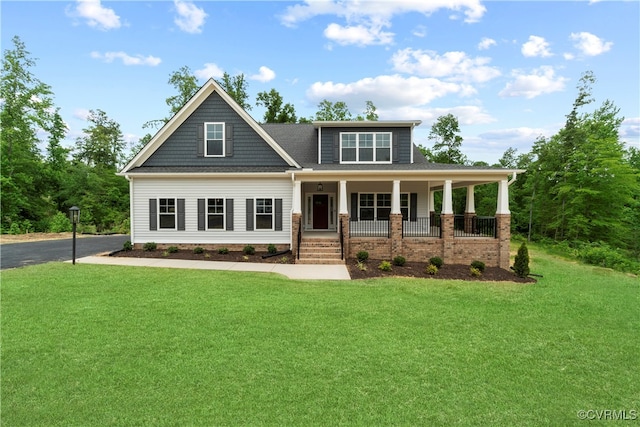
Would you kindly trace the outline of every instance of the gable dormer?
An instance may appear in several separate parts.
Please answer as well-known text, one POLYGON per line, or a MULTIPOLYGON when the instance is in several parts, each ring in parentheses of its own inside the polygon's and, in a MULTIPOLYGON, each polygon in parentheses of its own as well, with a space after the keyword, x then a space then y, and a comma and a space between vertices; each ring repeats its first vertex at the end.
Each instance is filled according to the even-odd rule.
POLYGON ((165 168, 170 167, 191 168, 265 167, 300 168, 297 162, 247 113, 211 78, 199 90, 158 132, 146 146, 126 165, 121 174, 125 174, 135 168, 165 168))
POLYGON ((420 121, 351 121, 329 122, 318 121, 313 123, 318 131, 318 164, 335 164, 354 165, 365 164, 369 165, 388 164, 408 164, 413 163, 413 128, 421 123, 420 121))

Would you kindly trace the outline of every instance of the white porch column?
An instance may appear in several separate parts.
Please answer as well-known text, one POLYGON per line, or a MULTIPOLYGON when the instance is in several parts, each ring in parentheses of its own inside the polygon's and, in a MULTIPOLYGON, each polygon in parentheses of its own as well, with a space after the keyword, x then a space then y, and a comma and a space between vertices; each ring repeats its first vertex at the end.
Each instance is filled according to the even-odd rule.
POLYGON ((433 207, 434 201, 433 193, 431 190, 430 182, 427 182, 426 188, 427 196, 427 201, 426 212, 428 218, 433 207))
POLYGON ((475 213, 475 209, 474 190, 475 186, 470 184, 467 188, 467 193, 466 204, 465 213, 475 213))
POLYGON ((394 180, 393 183, 392 191, 391 210, 390 214, 399 214, 401 213, 400 202, 400 181, 398 180, 394 180))
POLYGON ((510 214, 509 206, 508 183, 506 179, 499 181, 498 196, 496 214, 510 214))
POLYGON ((452 180, 445 180, 443 188, 442 214, 453 214, 452 201, 452 180))
POLYGON ((348 214, 347 199, 347 193, 346 180, 342 180, 338 183, 340 184, 339 189, 339 214, 348 214))
POLYGON ((292 210, 294 214, 297 213, 301 214, 302 213, 301 198, 301 181, 295 179, 293 189, 292 210))

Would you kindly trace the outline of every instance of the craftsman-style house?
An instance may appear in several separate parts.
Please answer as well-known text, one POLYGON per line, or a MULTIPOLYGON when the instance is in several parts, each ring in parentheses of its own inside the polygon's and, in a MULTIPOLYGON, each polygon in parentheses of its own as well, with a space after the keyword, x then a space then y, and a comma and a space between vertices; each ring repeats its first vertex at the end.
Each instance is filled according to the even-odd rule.
POLYGON ((281 250, 291 250, 297 262, 318 263, 342 262, 362 250, 368 251, 371 258, 389 259, 402 254, 407 260, 424 261, 437 255, 447 263, 468 263, 477 259, 491 266, 509 267, 510 219, 508 189, 519 170, 469 167, 428 163, 413 142, 413 131, 420 121, 377 121, 315 122, 311 124, 258 124, 211 78, 119 173, 130 181, 131 241, 138 246, 150 241, 166 246, 242 249, 248 243, 263 251, 271 243, 281 250), (474 208, 474 186, 498 182, 495 217, 477 217, 474 208), (452 190, 460 187, 467 188, 467 204, 464 215, 453 215, 452 190), (442 211, 434 212, 434 192, 442 192, 442 211))

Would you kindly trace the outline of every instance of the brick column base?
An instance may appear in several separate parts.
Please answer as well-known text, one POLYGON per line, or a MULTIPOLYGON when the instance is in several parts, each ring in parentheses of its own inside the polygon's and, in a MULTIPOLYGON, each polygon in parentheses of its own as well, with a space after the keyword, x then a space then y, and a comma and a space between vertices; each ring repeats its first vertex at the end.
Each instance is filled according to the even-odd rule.
POLYGON ((339 222, 342 226, 343 251, 343 259, 346 260, 349 254, 349 233, 350 235, 349 226, 349 214, 339 214, 339 222))
POLYGON ((446 264, 450 260, 454 258, 454 214, 441 214, 441 234, 443 241, 443 260, 446 264))
POLYGON ((291 221, 292 239, 291 248, 294 259, 297 259, 298 245, 298 233, 300 229, 301 225, 301 221, 302 215, 301 213, 293 213, 292 216, 291 221))
POLYGON ((509 270, 510 266, 510 214, 496 214, 496 224, 497 238, 499 242, 499 267, 504 269, 509 270))
POLYGON ((403 235, 402 237, 403 222, 402 224, 403 219, 402 214, 390 214, 389 218, 390 224, 391 251, 390 257, 392 258, 399 255, 403 255, 403 235))

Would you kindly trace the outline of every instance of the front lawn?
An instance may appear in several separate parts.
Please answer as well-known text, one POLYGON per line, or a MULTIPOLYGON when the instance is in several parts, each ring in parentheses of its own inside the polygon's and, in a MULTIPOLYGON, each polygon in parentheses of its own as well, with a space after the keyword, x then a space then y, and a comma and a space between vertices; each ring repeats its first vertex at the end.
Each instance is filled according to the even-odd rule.
POLYGON ((582 425, 578 411, 640 411, 640 282, 637 278, 597 268, 562 261, 532 250, 532 272, 545 275, 535 284, 448 281, 415 279, 386 279, 345 282, 291 281, 276 275, 86 265, 52 264, 2 271, 1 415, 3 425, 354 425, 582 425))

